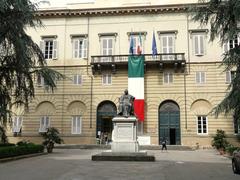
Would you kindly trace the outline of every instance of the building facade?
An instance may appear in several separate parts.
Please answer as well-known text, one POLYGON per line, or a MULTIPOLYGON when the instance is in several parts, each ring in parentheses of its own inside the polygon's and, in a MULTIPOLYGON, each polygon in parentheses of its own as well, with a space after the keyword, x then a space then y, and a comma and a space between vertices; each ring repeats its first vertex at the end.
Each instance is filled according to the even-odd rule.
POLYGON ((28 111, 18 110, 14 119, 14 124, 9 136, 12 141, 27 139, 34 142, 42 142, 39 132, 43 132, 50 126, 58 128, 66 144, 94 144, 101 133, 108 133, 109 139, 112 131, 112 118, 117 115, 118 99, 128 86, 128 62, 130 39, 134 40, 134 54, 141 38, 142 54, 145 58, 144 71, 144 88, 145 114, 144 121, 138 125, 139 140, 141 144, 159 145, 162 138, 166 137, 169 144, 175 145, 206 146, 211 146, 211 140, 217 129, 224 129, 230 141, 234 140, 236 135, 239 131, 237 126, 232 117, 221 115, 217 118, 209 112, 224 98, 233 73, 233 71, 224 72, 224 67, 221 66, 222 54, 228 49, 239 43, 239 37, 221 47, 218 41, 209 42, 209 27, 203 27, 198 23, 193 22, 187 11, 190 4, 183 1, 181 5, 173 1, 162 1, 162 5, 158 0, 124 1, 113 2, 109 0, 98 0, 94 2, 82 4, 70 4, 60 9, 39 9, 37 16, 41 18, 44 26, 36 29, 27 28, 27 32, 42 50, 48 66, 60 72, 67 77, 63 80, 57 80, 57 87, 52 94, 44 83, 44 79, 36 77, 35 97, 32 101, 28 111), (152 51, 153 35, 156 40, 157 54, 153 56, 152 51))

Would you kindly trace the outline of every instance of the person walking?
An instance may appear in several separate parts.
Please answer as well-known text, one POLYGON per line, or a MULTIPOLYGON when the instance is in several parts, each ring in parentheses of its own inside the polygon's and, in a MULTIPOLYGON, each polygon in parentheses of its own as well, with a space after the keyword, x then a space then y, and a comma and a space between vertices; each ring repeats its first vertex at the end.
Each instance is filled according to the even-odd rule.
POLYGON ((166 146, 167 142, 167 141, 165 137, 164 137, 162 141, 162 152, 164 148, 167 152, 167 144, 166 146))

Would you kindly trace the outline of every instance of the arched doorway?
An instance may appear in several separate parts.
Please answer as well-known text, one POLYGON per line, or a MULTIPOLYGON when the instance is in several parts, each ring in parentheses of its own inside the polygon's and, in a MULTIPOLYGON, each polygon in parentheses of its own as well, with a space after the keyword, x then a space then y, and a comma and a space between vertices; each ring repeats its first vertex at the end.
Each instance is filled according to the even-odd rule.
POLYGON ((171 145, 179 145, 181 144, 180 133, 180 112, 179 107, 175 102, 171 101, 166 101, 162 103, 161 104, 159 108, 159 144, 161 144, 162 139, 165 138, 167 139, 167 143, 171 145))
POLYGON ((116 106, 113 102, 109 101, 103 101, 98 105, 97 112, 97 120, 96 137, 98 137, 102 133, 107 133, 109 138, 109 140, 111 140, 111 136, 113 128, 113 126, 112 121, 113 117, 117 115, 117 110, 116 106))

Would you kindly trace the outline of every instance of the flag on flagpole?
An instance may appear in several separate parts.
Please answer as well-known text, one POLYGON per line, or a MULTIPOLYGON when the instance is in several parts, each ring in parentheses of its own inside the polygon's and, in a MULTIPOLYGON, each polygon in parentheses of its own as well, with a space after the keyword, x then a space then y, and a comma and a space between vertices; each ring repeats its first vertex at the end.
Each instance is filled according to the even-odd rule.
POLYGON ((129 52, 132 56, 134 52, 133 51, 134 46, 133 48, 134 45, 133 38, 131 34, 130 37, 130 45, 129 52))
POLYGON ((142 54, 142 44, 141 33, 139 33, 138 42, 137 50, 137 54, 140 55, 142 54))
POLYGON ((153 30, 153 34, 152 45, 152 56, 158 55, 157 54, 157 49, 155 36, 155 32, 153 30))
POLYGON ((134 112, 137 117, 139 121, 144 121, 144 56, 140 55, 142 56, 129 56, 128 59, 128 88, 129 94, 130 94, 135 97, 134 104, 134 112))

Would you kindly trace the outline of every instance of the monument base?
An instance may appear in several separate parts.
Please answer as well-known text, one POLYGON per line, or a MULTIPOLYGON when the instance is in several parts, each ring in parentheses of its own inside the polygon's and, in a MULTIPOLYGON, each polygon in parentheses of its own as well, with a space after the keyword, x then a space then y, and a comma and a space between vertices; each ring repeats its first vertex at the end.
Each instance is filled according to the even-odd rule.
POLYGON ((130 153, 131 152, 118 152, 106 151, 99 154, 93 155, 92 157, 92 161, 152 161, 150 162, 155 161, 155 157, 150 155, 149 154, 148 156, 146 151, 130 153))
POLYGON ((137 129, 136 127, 137 119, 135 116, 125 117, 120 116, 118 117, 114 117, 112 121, 113 121, 113 128, 112 139, 113 141, 111 145, 112 152, 130 152, 128 153, 134 152, 138 152, 139 150, 139 146, 137 140, 137 129))

